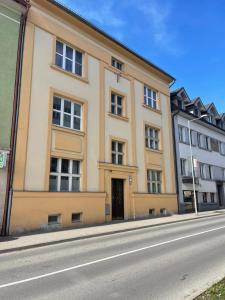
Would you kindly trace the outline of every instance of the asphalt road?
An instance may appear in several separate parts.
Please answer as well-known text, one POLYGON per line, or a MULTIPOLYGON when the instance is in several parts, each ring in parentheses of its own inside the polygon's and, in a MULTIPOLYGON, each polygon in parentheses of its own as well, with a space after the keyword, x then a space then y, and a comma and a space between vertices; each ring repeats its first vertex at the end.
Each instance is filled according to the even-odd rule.
POLYGON ((180 299, 192 299, 209 285, 225 276, 225 215, 214 217, 138 230, 106 236, 65 243, 0 255, 0 299, 49 299, 95 299, 99 300, 112 299, 180 299))

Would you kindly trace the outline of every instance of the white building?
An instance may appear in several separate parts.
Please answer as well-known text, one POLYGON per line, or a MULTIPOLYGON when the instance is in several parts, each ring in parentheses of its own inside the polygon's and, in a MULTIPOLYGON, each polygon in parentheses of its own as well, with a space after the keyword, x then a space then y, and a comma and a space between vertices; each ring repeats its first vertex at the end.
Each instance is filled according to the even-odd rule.
POLYGON ((191 157, 189 139, 188 120, 191 120, 191 140, 193 152, 193 159, 195 171, 195 181, 198 209, 200 211, 217 209, 225 207, 225 114, 219 114, 214 104, 204 105, 199 97, 191 101, 183 87, 171 93, 171 104, 173 115, 174 139, 176 159, 177 181, 177 189, 179 201, 179 212, 184 212, 193 211, 194 207, 194 201, 193 182, 191 168, 191 157), (201 119, 193 120, 199 118, 204 114, 208 116, 201 119))

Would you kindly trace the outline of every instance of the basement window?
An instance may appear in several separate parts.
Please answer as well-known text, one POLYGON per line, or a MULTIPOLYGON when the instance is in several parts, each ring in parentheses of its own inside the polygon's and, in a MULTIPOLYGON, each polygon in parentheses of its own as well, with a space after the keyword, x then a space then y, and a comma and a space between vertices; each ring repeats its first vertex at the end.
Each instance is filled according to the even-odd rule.
POLYGON ((50 225, 59 224, 60 222, 60 215, 49 215, 48 218, 48 224, 50 225))
POLYGON ((72 223, 79 222, 81 222, 82 214, 83 213, 72 213, 72 223))
POLYGON ((155 209, 149 209, 149 214, 150 216, 154 216, 155 214, 155 209))

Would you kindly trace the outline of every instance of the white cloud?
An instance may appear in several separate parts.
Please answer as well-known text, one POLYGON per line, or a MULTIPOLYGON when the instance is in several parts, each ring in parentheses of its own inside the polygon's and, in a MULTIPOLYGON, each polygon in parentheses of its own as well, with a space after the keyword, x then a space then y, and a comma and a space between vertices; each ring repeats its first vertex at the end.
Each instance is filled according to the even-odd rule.
MULTIPOLYGON (((143 14, 145 15, 146 19, 150 25, 149 30, 150 35, 152 35, 155 43, 163 50, 175 55, 179 55, 182 51, 180 49, 176 44, 176 37, 174 32, 171 32, 169 25, 170 18, 172 17, 172 6, 170 1, 164 1, 162 6, 162 1, 150 0, 139 0, 139 4, 137 5, 137 9, 143 14)), ((132 3, 135 4, 135 2, 132 3)))

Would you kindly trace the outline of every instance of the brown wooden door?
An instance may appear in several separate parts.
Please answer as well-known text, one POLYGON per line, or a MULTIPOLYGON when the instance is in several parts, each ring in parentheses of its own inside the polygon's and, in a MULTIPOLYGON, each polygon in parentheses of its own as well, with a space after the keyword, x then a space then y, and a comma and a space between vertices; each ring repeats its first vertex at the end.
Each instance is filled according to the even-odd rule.
POLYGON ((120 179, 112 179, 112 219, 124 219, 124 181, 120 179))

